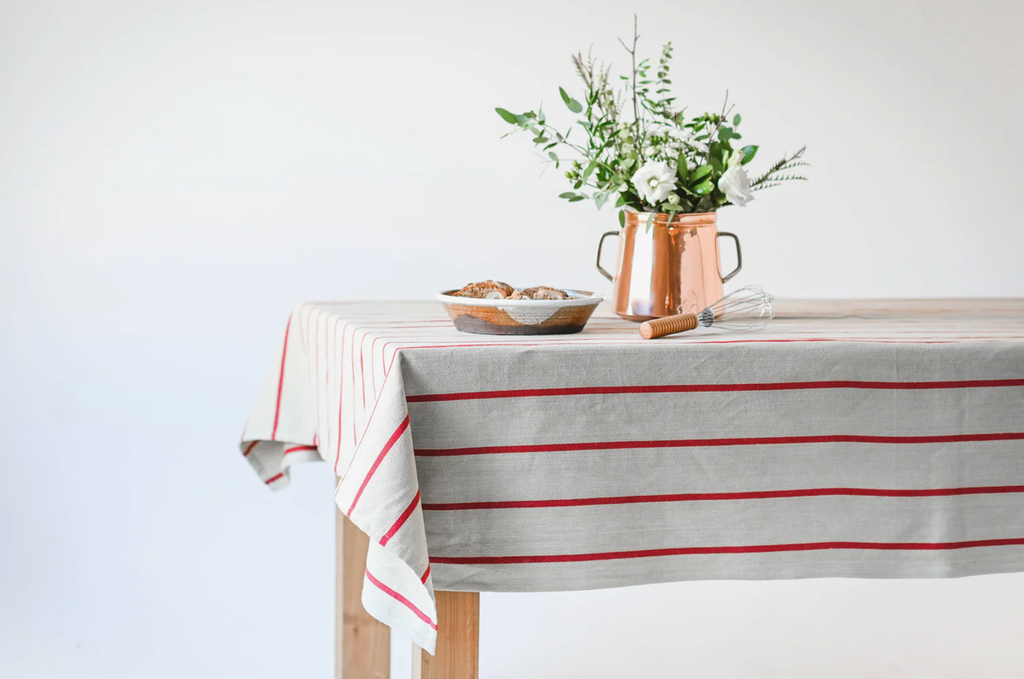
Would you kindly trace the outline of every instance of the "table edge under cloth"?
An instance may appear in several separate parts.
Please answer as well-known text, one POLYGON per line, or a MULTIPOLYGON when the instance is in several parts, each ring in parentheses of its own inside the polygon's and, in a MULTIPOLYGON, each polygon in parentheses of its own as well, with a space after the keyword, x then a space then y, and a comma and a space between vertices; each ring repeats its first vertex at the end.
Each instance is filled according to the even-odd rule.
MULTIPOLYGON (((363 605, 369 613, 386 624, 402 626, 417 644, 433 654, 437 636, 437 615, 411 433, 402 366, 403 352, 417 348, 394 346, 384 379, 372 402, 372 410, 352 426, 363 428, 347 455, 343 454, 341 426, 332 439, 321 438, 320 392, 313 385, 320 377, 311 364, 310 356, 333 348, 315 346, 310 328, 320 307, 307 303, 296 308, 289 319, 279 353, 281 360, 269 371, 239 446, 244 456, 266 485, 276 491, 288 485, 291 465, 312 461, 333 462, 340 478, 335 496, 339 509, 371 538, 362 596, 363 605), (389 465, 388 474, 376 474, 383 463, 389 465)), ((359 327, 360 320, 348 321, 341 314, 343 334, 350 327, 359 327)))

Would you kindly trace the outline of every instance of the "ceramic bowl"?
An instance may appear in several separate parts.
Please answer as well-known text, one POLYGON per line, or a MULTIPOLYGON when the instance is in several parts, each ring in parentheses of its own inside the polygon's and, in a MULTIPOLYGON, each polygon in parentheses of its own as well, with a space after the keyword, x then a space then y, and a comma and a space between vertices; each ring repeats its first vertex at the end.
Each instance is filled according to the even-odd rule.
POLYGON ((582 330, 603 297, 584 291, 565 289, 570 298, 563 300, 520 300, 471 298, 454 296, 455 290, 442 291, 436 297, 443 305, 458 330, 469 333, 505 335, 537 335, 578 333, 582 330))

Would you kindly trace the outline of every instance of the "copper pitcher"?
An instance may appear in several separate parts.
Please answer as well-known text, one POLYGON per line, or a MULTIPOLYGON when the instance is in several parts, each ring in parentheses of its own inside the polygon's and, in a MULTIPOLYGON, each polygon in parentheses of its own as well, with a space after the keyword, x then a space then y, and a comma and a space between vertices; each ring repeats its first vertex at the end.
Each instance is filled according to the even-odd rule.
POLYGON ((668 213, 627 213, 624 227, 618 231, 611 231, 602 235, 597 252, 597 267, 599 272, 615 284, 612 296, 615 313, 626 319, 638 321, 690 312, 696 313, 723 297, 723 284, 738 273, 743 265, 739 238, 735 234, 717 231, 715 212, 677 215, 670 224, 668 213), (720 268, 718 239, 722 236, 734 239, 738 266, 724 277, 720 268), (620 237, 616 275, 612 275, 601 266, 601 255, 604 242, 609 235, 620 237))

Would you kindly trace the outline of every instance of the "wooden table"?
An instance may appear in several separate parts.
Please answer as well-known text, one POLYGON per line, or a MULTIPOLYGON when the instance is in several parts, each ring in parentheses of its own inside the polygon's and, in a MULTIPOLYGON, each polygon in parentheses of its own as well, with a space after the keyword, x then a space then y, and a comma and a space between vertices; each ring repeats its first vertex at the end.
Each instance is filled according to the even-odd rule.
MULTIPOLYGON (((665 556, 659 552, 718 554, 767 552, 788 554, 801 550, 874 550, 874 554, 895 554, 895 549, 918 558, 900 572, 879 571, 878 562, 888 567, 889 559, 874 562, 873 570, 865 572, 837 572, 820 565, 801 572, 804 577, 843 576, 854 577, 932 577, 1021 570, 1024 566, 1024 527, 1019 510, 1024 487, 1024 450, 1019 446, 1024 437, 1019 425, 1019 407, 1024 401, 1024 300, 896 300, 874 301, 783 302, 778 305, 778 321, 757 337, 725 337, 705 334, 658 340, 659 353, 645 352, 639 366, 661 371, 654 379, 639 386, 629 384, 631 374, 590 372, 597 364, 590 363, 566 377, 552 371, 538 377, 544 388, 515 391, 516 399, 526 393, 563 398, 567 392, 608 393, 708 393, 789 394, 800 389, 823 395, 806 401, 808 408, 821 407, 822 399, 843 397, 878 419, 869 419, 866 427, 860 420, 839 418, 836 428, 819 431, 783 430, 788 420, 778 419, 780 429, 767 438, 745 438, 704 436, 690 432, 693 423, 689 423, 685 432, 674 430, 675 436, 647 435, 641 440, 606 438, 595 444, 556 444, 565 449, 621 449, 634 442, 637 448, 674 448, 718 446, 756 447, 771 445, 773 462, 786 446, 849 444, 864 446, 856 456, 839 458, 842 472, 850 471, 850 478, 836 476, 811 478, 785 486, 807 470, 798 455, 780 484, 766 489, 680 489, 669 491, 680 495, 646 495, 674 500, 644 500, 652 502, 738 502, 767 498, 830 497, 880 497, 862 517, 876 518, 867 524, 877 535, 812 535, 810 541, 780 538, 773 541, 730 539, 698 547, 682 539, 680 549, 625 552, 561 553, 555 544, 550 551, 525 552, 528 556, 499 557, 536 560, 552 557, 560 561, 584 561, 576 556, 621 559, 618 555, 665 556), (992 459, 978 456, 983 449, 961 449, 946 457, 946 467, 930 467, 919 479, 920 464, 931 465, 927 457, 901 468, 883 466, 881 474, 856 476, 865 471, 854 464, 847 470, 847 460, 858 460, 875 445, 899 445, 903 451, 930 444, 959 444, 974 442, 1003 446, 992 459), (899 532, 887 533, 885 527, 906 520, 899 506, 918 512, 918 523, 908 527, 939 526, 938 534, 921 533, 912 541, 899 532), (922 394, 943 396, 945 406, 969 415, 986 414, 986 419, 963 417, 963 431, 945 420, 922 394), (970 522, 954 508, 956 497, 980 497, 990 504, 984 515, 974 515, 970 522), (702 366, 714 372, 700 376, 693 372, 681 372, 662 350, 681 352, 679 356, 704 356, 707 360, 694 362, 684 370, 699 370, 702 366), (735 362, 738 350, 755 360, 732 366, 732 372, 721 379, 717 374, 730 355, 735 362), (937 550, 963 555, 958 560, 930 561, 929 555, 940 555, 937 550), (897 505, 900 498, 905 502, 917 502, 916 498, 939 498, 938 505, 897 505), (599 381, 585 388, 564 384, 582 377, 599 381), (874 431, 875 423, 886 419, 891 430, 874 431), (1001 561, 985 550, 1002 549, 1001 561), (962 526, 975 530, 959 537, 962 526), (870 431, 858 432, 856 424, 870 431), (960 471, 974 478, 960 478, 960 471), (901 415, 890 418, 895 408, 901 415)), ((279 368, 272 372, 240 446, 263 481, 273 489, 286 486, 289 466, 297 461, 332 460, 337 474, 340 462, 348 460, 341 443, 353 447, 357 433, 372 419, 380 393, 387 393, 387 384, 371 382, 379 365, 385 377, 401 346, 407 361, 422 369, 427 358, 440 360, 454 347, 489 346, 485 366, 490 372, 498 356, 509 356, 503 349, 526 341, 506 338, 501 341, 456 334, 443 318, 426 321, 436 325, 408 334, 404 319, 389 329, 389 319, 415 312, 419 320, 436 311, 432 307, 412 304, 408 313, 401 305, 390 307, 391 311, 381 312, 376 305, 334 308, 329 305, 299 308, 289 323, 279 368), (361 419, 342 421, 342 410, 329 409, 324 419, 324 402, 334 408, 338 402, 318 398, 319 391, 307 390, 303 375, 312 363, 315 384, 337 384, 340 375, 360 375, 361 419), (350 339, 346 353, 346 328, 359 327, 359 342, 350 339), (286 370, 286 356, 293 356, 295 368, 286 370), (293 338, 292 350, 288 348, 289 331, 293 338)), ((352 679, 389 677, 390 639, 389 628, 370 616, 363 608, 360 595, 366 581, 374 581, 372 594, 380 598, 382 592, 411 610, 410 600, 366 572, 369 537, 339 511, 337 515, 336 623, 340 641, 336 650, 336 677, 352 679)), ((414 647, 414 676, 424 678, 475 679, 479 672, 479 593, 436 590, 435 594, 437 629, 436 655, 432 656, 414 647)), ((576 341, 607 351, 647 351, 653 348, 651 342, 638 345, 630 324, 605 316, 576 341)), ((442 565, 457 563, 460 558, 476 559, 475 555, 454 558, 443 552, 412 572, 426 584, 432 562, 442 588, 446 585, 486 591, 527 591, 489 582, 452 578, 453 569, 441 574, 442 565)), ((366 529, 367 512, 373 511, 372 503, 364 499, 361 517, 351 512, 371 476, 355 473, 344 506, 366 529), (363 482, 353 496, 353 490, 361 477, 363 482)), ((403 451, 408 462, 415 456, 457 451, 462 455, 477 455, 480 448, 460 448, 449 442, 427 443, 413 450, 409 441, 403 451)), ((421 383, 408 399, 415 403, 436 398, 446 401, 468 394, 474 398, 494 398, 493 394, 513 394, 507 391, 423 392, 421 383)), ((393 415, 406 418, 370 469, 370 474, 410 422, 404 391, 390 394, 393 415)), ((720 561, 712 569, 697 574, 705 578, 739 577, 751 579, 793 576, 784 571, 762 572, 739 569, 725 575, 720 561)), ((385 516, 375 538, 390 538, 419 502, 419 492, 388 536, 383 534, 395 516, 385 516)), ((634 496, 608 497, 604 495, 582 498, 583 501, 632 500, 634 496)), ((565 343, 563 339, 528 340, 531 346, 565 343)), ((614 581, 595 585, 592 579, 584 583, 590 587, 641 583, 614 581)), ((522 452, 502 439, 499 452, 522 452)), ((578 426, 600 427, 603 423, 579 418, 578 426)), ((662 471, 683 472, 675 458, 662 471)), ((803 525, 796 514, 782 528, 803 525)), ((424 507, 437 513, 436 500, 424 500, 424 507)), ((379 429, 375 434, 381 442, 391 430, 379 429)), ((376 448, 360 463, 364 468, 377 452, 376 448)), ((433 373, 411 369, 410 374, 422 377, 433 373)), ((461 535, 456 527, 437 535, 461 535)), ((845 417, 849 411, 837 406, 831 409, 845 417)), ((820 419, 797 417, 816 425, 820 419)), ((505 372, 519 379, 526 373, 505 372)), ((494 389, 489 383, 471 388, 494 389)), ((578 501, 555 498, 543 502, 578 501)), ((651 419, 646 418, 643 427, 651 427, 651 419)), ((430 434, 429 425, 418 432, 430 434)), ((715 540, 722 538, 718 532, 712 532, 715 540)), ((884 452, 884 460, 896 459, 884 452)), ((745 509, 747 519, 757 522, 745 509)), ((685 572, 680 579, 693 579, 685 572)), ((589 350, 579 356, 593 356, 589 350)), ((445 479, 435 476, 434 484, 445 479)), ((344 402, 355 407, 351 398, 344 402)), ((347 490, 342 482, 339 493, 347 490)), ((738 477, 721 475, 726 480, 738 477)), ((684 486, 690 475, 680 481, 684 486)), ((774 467, 767 472, 779 473, 774 467)))

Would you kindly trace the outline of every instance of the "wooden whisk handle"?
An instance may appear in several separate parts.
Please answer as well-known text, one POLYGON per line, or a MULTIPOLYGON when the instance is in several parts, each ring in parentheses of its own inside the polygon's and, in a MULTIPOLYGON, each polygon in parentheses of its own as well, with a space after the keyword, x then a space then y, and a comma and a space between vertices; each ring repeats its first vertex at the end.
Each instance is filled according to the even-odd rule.
POLYGON ((645 339, 653 339, 677 333, 694 329, 699 325, 698 316, 692 313, 676 315, 643 322, 640 327, 640 335, 645 339))

